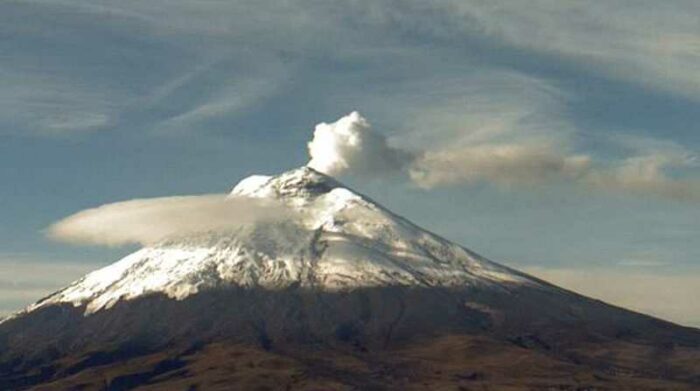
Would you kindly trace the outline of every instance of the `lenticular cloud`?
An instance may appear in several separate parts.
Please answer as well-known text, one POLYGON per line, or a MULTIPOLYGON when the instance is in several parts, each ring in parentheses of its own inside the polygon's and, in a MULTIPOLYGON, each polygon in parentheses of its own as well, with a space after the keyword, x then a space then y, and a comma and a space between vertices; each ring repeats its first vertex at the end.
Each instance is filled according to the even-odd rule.
POLYGON ((245 197, 229 197, 218 195, 179 196, 144 199, 137 199, 103 205, 96 208, 84 210, 68 217, 50 226, 47 233, 50 238, 64 242, 114 246, 134 243, 148 245, 173 237, 182 236, 204 232, 223 231, 262 221, 271 221, 287 217, 290 211, 278 204, 245 197))

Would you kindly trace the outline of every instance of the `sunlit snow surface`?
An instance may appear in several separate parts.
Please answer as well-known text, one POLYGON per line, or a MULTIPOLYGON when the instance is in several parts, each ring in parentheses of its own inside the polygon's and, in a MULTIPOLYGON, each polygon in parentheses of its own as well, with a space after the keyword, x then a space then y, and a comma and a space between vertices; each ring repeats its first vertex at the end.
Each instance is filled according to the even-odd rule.
POLYGON ((231 195, 270 199, 288 206, 295 212, 277 222, 266 222, 243 227, 229 232, 208 233, 181 239, 173 239, 155 246, 144 248, 111 265, 91 273, 62 290, 29 307, 27 311, 57 303, 71 303, 77 306, 86 304, 86 314, 110 307, 120 300, 132 299, 150 293, 163 293, 172 298, 181 299, 205 289, 227 286, 257 287, 267 289, 281 289, 292 285, 330 291, 349 290, 356 288, 396 285, 433 286, 501 286, 505 284, 539 284, 527 276, 484 259, 397 216, 365 197, 348 189, 332 178, 305 167, 275 177, 253 176, 243 180, 232 190, 231 195))

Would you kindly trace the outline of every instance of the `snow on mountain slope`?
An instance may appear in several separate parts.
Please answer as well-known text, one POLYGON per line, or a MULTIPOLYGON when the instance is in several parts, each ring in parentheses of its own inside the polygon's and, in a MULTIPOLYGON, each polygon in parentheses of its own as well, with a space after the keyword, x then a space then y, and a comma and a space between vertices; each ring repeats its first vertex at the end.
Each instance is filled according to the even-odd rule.
POLYGON ((266 289, 279 289, 295 286, 332 291, 381 286, 478 286, 498 288, 506 284, 540 285, 537 280, 489 261, 459 246, 426 231, 390 212, 366 197, 350 190, 332 178, 307 167, 303 167, 274 177, 252 176, 240 182, 231 192, 231 202, 237 197, 255 197, 282 203, 295 212, 280 221, 253 224, 228 232, 211 232, 185 238, 174 238, 154 246, 144 248, 111 265, 91 273, 60 291, 29 307, 27 312, 53 304, 70 303, 76 306, 86 305, 86 314, 113 306, 117 301, 131 299, 151 293, 163 293, 172 298, 181 299, 206 289, 229 286, 254 287, 266 289))

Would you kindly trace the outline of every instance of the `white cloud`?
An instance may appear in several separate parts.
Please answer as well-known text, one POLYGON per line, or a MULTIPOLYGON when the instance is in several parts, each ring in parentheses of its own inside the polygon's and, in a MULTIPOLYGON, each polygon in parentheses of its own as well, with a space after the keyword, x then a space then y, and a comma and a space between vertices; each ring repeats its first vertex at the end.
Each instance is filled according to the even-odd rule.
POLYGON ((114 246, 133 243, 148 245, 170 238, 206 232, 231 230, 255 222, 276 221, 289 216, 291 211, 271 202, 243 197, 227 197, 223 195, 200 195, 198 196, 185 196, 139 199, 103 205, 99 207, 82 211, 68 217, 50 226, 48 230, 49 237, 66 242, 114 246))
POLYGON ((590 157, 583 155, 574 155, 568 156, 549 145, 485 144, 432 151, 428 151, 411 167, 411 178, 420 186, 426 188, 484 181, 506 186, 535 184, 561 180, 576 180, 590 169, 590 157))
POLYGON ((316 125, 312 140, 308 144, 308 149, 311 160, 306 165, 322 172, 332 175, 338 175, 349 173, 371 175, 400 172, 405 164, 413 157, 407 152, 389 146, 385 137, 380 133, 374 131, 367 120, 355 111, 341 118, 333 123, 321 123, 316 125))
POLYGON ((569 269, 559 268, 529 267, 522 270, 538 277, 563 287, 591 297, 600 299, 612 304, 620 306, 683 324, 700 327, 700 306, 690 298, 700 297, 700 276, 691 274, 685 275, 651 273, 640 271, 609 269, 600 268, 594 269, 569 269))

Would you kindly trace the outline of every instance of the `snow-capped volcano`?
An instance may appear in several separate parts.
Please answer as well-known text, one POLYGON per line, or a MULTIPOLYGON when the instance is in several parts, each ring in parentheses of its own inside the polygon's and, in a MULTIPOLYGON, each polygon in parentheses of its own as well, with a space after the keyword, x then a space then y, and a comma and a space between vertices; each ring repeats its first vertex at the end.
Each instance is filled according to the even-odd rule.
POLYGON ((525 275, 489 261, 459 246, 422 229, 389 211, 368 198, 346 187, 334 179, 307 166, 272 177, 255 175, 242 180, 230 193, 231 202, 240 197, 250 197, 281 205, 290 213, 275 220, 246 225, 227 232, 206 232, 184 238, 175 238, 142 249, 111 265, 91 273, 62 290, 29 307, 28 312, 55 304, 68 303, 85 308, 86 314, 112 307, 116 302, 160 292, 171 298, 182 299, 205 290, 229 286, 278 290, 295 286, 325 291, 339 291, 382 286, 453 287, 483 286, 498 289, 505 284, 526 284, 543 288, 549 287, 525 275))
MULTIPOLYGON (((107 267, 94 272, 0 323, 0 389, 24 389, 45 383, 48 389, 129 389, 138 385, 162 383, 165 389, 229 389, 248 388, 239 376, 248 372, 261 379, 264 368, 279 368, 280 360, 255 365, 249 360, 258 353, 287 355, 303 363, 301 373, 289 372, 293 382, 315 373, 354 386, 322 389, 412 389, 455 388, 431 385, 504 380, 493 389, 504 389, 523 381, 519 374, 527 373, 533 389, 547 389, 535 368, 548 377, 564 376, 572 381, 556 389, 639 389, 646 382, 668 381, 661 389, 697 389, 697 360, 700 356, 700 332, 602 303, 554 286, 492 262, 420 228, 328 176, 306 167, 271 177, 254 175, 238 183, 224 202, 269 206, 262 214, 279 213, 278 218, 255 220, 194 234, 188 232, 148 246, 107 267), (501 369, 492 376, 482 376, 463 363, 465 356, 501 369), (328 367, 327 358, 348 357, 333 367, 328 367), (417 353, 425 366, 423 371, 414 371, 417 353), (448 353, 461 344, 470 348, 459 354, 448 353), (445 362, 439 371, 434 363, 445 362)), ((279 389, 278 383, 264 389, 279 389)))

